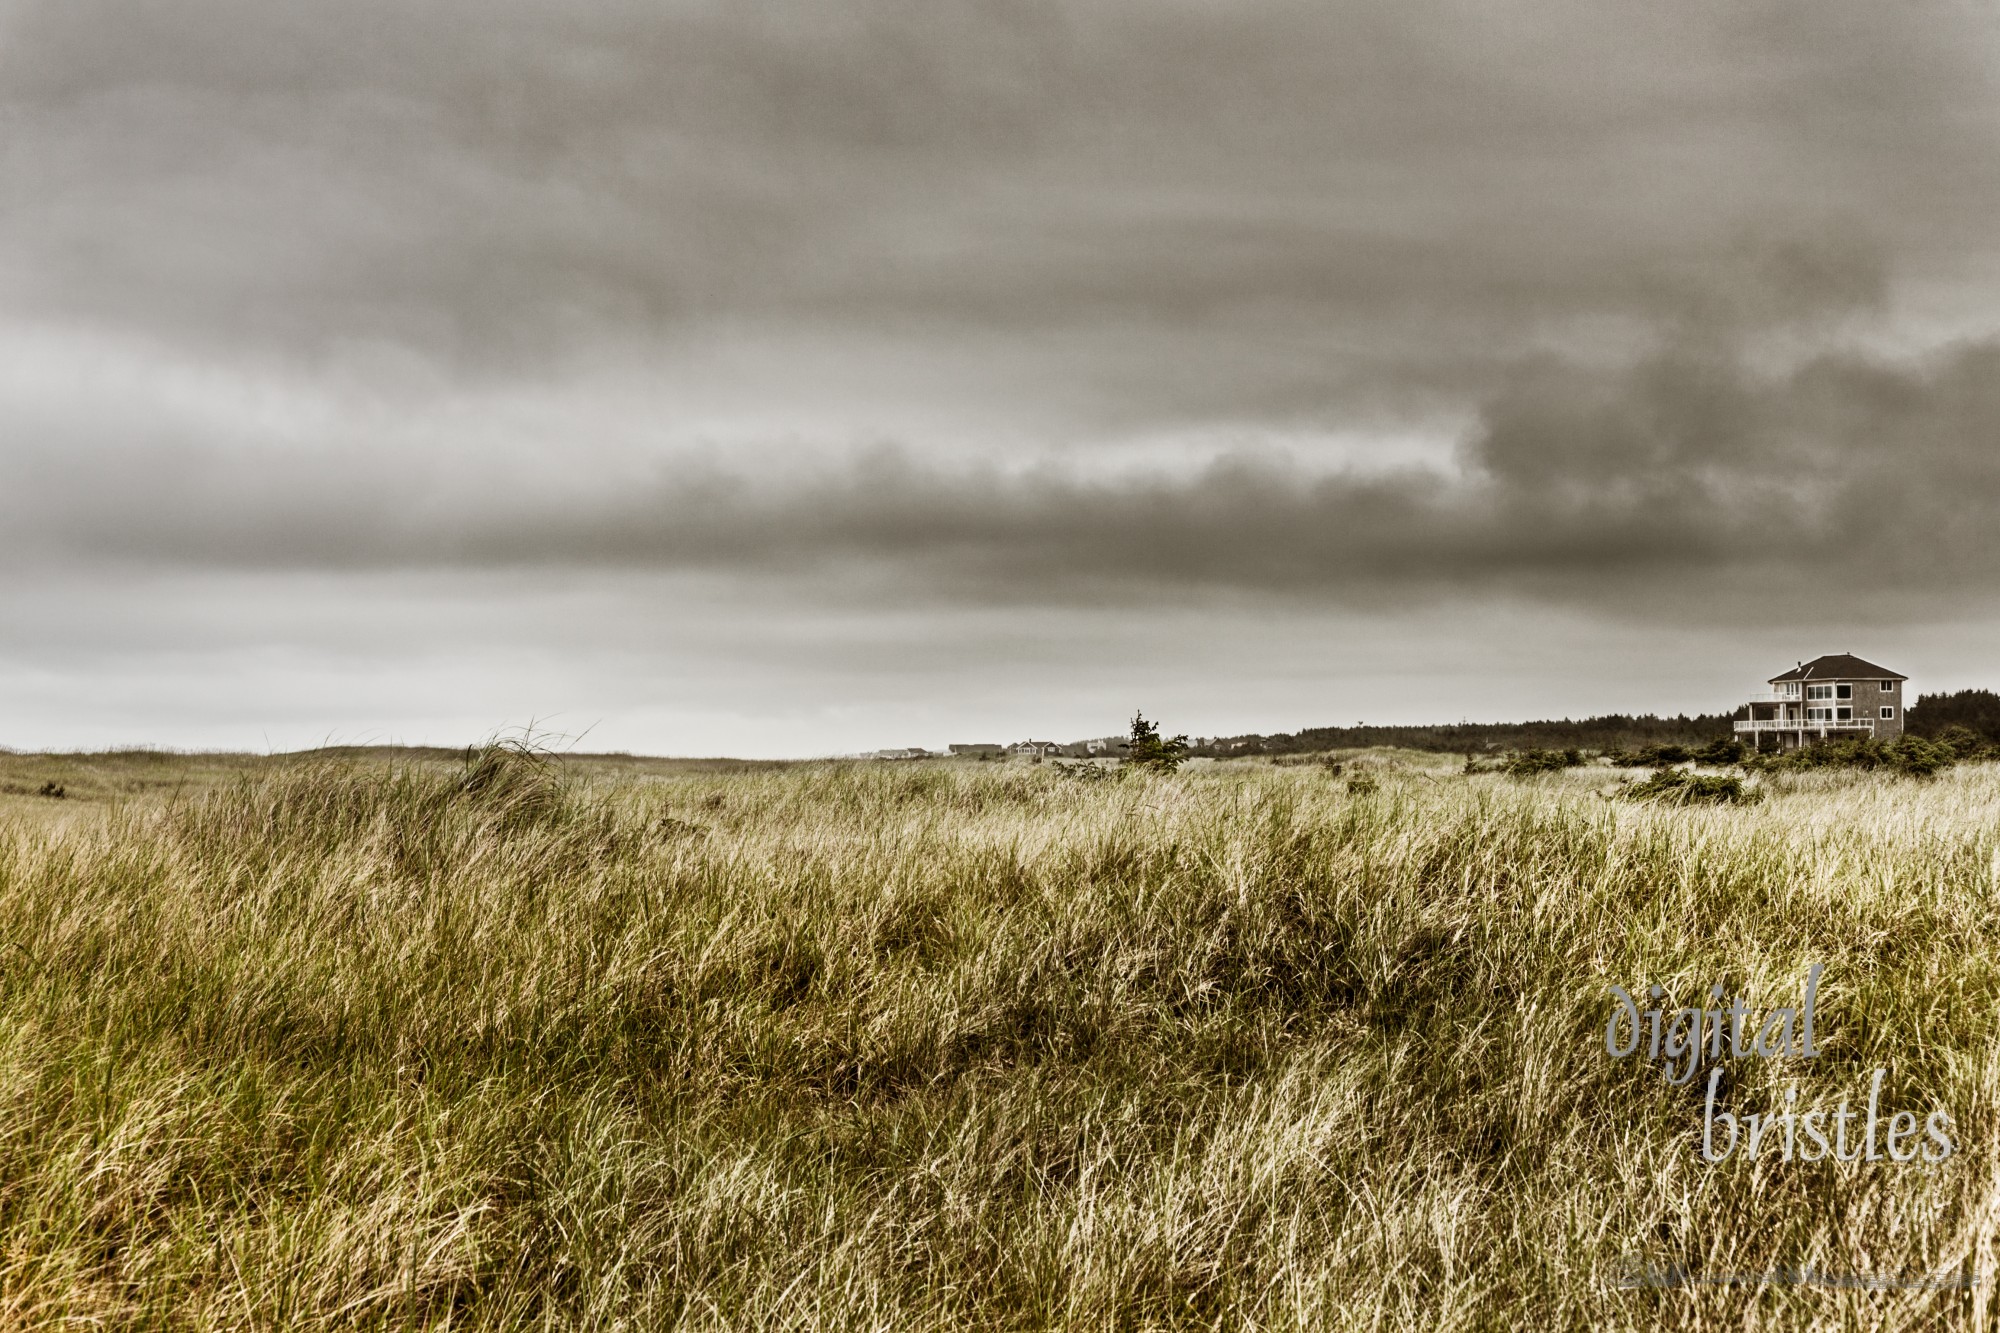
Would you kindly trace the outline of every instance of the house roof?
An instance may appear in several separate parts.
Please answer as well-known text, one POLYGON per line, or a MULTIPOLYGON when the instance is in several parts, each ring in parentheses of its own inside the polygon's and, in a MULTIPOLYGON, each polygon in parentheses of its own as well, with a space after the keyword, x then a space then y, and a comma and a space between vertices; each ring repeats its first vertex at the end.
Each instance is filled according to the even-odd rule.
POLYGON ((1879 678, 1907 681, 1907 677, 1848 654, 1822 656, 1782 674, 1768 679, 1770 683, 1807 680, 1879 678))

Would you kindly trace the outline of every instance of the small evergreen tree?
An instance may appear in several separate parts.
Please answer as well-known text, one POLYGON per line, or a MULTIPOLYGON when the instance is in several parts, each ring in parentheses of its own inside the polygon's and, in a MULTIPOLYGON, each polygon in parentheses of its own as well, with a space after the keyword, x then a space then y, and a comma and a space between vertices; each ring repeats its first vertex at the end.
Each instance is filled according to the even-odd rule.
POLYGON ((1184 734, 1163 740, 1159 735, 1157 724, 1147 721, 1140 712, 1136 712, 1132 721, 1127 759, 1136 767, 1162 773, 1171 773, 1186 759, 1189 746, 1188 738, 1184 734))

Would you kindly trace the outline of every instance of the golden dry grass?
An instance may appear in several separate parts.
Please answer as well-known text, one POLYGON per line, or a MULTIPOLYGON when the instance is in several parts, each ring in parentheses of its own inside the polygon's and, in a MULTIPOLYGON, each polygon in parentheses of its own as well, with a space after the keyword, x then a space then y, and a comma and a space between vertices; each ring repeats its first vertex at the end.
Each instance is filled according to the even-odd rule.
POLYGON ((2000 769, 1974 765, 1926 782, 1871 775, 1787 775, 1754 807, 1672 809, 1604 799, 1601 769, 1520 782, 1377 755, 1373 793, 1311 768, 1216 764, 1168 777, 1085 783, 1044 765, 820 765, 732 771, 553 763, 502 753, 481 769, 436 756, 261 761, 62 803, 17 794, 0 805, 0 1311, 11 1326, 338 1327, 1341 1329, 1991 1327, 2000 1211, 2000 769), (1960 1150, 1938 1166, 1700 1160, 1701 1096, 1602 1050, 1608 984, 1660 983, 1689 998, 1719 979, 1760 1006, 1786 1002, 1811 960, 1827 964, 1817 1061, 1736 1064, 1737 1107, 1855 1096, 1884 1065, 1894 1106, 1949 1109, 1960 1150), (1978 1272, 1972 1290, 1616 1286, 1628 1255, 1705 1274, 1811 1267, 1824 1274, 1978 1272))

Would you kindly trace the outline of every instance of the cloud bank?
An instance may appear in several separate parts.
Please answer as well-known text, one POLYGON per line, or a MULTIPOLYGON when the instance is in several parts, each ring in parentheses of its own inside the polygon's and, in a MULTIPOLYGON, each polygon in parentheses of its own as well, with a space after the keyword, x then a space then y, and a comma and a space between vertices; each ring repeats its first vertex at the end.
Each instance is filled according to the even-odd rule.
POLYGON ((1488 401, 1449 466, 1324 470, 1294 451, 1240 449, 1180 474, 1142 466, 1089 477, 1057 456, 1030 463, 928 456, 888 446, 743 466, 717 450, 588 467, 551 485, 563 458, 435 449, 180 443, 60 451, 18 447, 0 461, 0 558, 20 569, 126 564, 243 570, 524 569, 699 571, 775 579, 846 563, 917 597, 1022 603, 1151 600, 1193 587, 1285 594, 1332 605, 1430 593, 1513 590, 1647 615, 1773 599, 1777 588, 1832 583, 1857 596, 1908 591, 1910 607, 1995 586, 2000 558, 1989 524, 2000 494, 2000 343, 1954 346, 1913 367, 1850 356, 1819 356, 1780 374, 1755 375, 1730 356, 1677 346, 1632 365, 1598 370, 1555 359, 1528 363, 1488 401), (1663 599, 1632 607, 1635 591, 1663 599))
MULTIPOLYGON (((1989 610, 2000 558, 1986 521, 2000 495, 2000 81, 2000 16, 1970 0, 1640 3, 1537 0, 1219 5, 1203 0, 858 0, 829 4, 318 0, 0 3, 0 567, 121 616, 111 589, 143 569, 200 581, 272 577, 339 608, 381 575, 568 580, 695 577, 774 604, 1034 614, 1204 603, 1337 622, 1381 608, 1505 601, 1583 620, 1735 618, 1808 630, 1940 616, 1989 610)), ((0 640, 0 657, 32 658, 42 630, 30 618, 0 640)), ((700 612, 721 635, 729 597, 700 612)))

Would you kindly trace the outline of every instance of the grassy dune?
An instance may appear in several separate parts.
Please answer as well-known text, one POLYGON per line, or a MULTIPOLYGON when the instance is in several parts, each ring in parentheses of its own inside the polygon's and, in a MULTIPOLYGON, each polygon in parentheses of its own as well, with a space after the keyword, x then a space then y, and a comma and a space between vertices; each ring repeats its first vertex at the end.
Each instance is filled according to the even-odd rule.
POLYGON ((1311 768, 1232 765, 1104 783, 1013 765, 815 766, 731 772, 549 764, 498 753, 470 769, 440 757, 264 762, 62 802, 15 794, 0 811, 0 1324, 168 1327, 1346 1329, 1992 1327, 2000 1193, 2000 769, 1968 766, 1929 781, 1831 773, 1779 779, 1756 806, 1682 810, 1604 799, 1602 770, 1520 781, 1380 760, 1372 793, 1311 768), (1958 1152, 1932 1166, 1699 1158, 1703 1095, 1602 1049, 1610 983, 1693 998, 1719 980, 1760 1008, 1792 1001, 1811 961, 1825 963, 1816 1061, 1734 1061, 1728 1094, 1737 1110, 1866 1098, 1870 1069, 1888 1068, 1885 1104, 1951 1113, 1958 1152), (1616 1286, 1629 1255, 1692 1272, 1978 1273, 1971 1290, 1616 1286))

